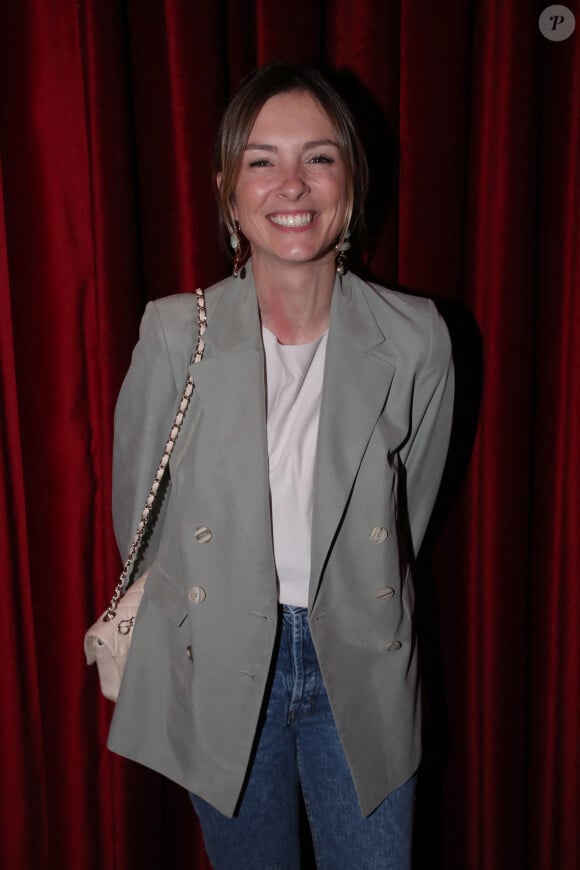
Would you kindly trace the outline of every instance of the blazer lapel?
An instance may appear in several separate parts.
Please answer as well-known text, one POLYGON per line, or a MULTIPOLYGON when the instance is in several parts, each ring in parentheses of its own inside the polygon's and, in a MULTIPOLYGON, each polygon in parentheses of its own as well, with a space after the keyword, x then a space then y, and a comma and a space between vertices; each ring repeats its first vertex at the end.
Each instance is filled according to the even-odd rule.
POLYGON ((314 604, 326 558, 344 510, 366 447, 376 423, 384 407, 395 370, 393 363, 387 358, 384 335, 377 323, 366 298, 368 286, 354 276, 349 274, 336 281, 332 301, 329 334, 326 355, 324 382, 320 413, 315 470, 309 608, 314 604))
POLYGON ((208 327, 205 337, 204 360, 189 369, 196 385, 195 398, 203 413, 210 431, 212 444, 232 484, 231 488, 246 534, 261 567, 274 571, 270 514, 264 361, 257 298, 250 264, 246 268, 246 278, 230 279, 219 288, 220 295, 213 304, 208 299, 208 327))

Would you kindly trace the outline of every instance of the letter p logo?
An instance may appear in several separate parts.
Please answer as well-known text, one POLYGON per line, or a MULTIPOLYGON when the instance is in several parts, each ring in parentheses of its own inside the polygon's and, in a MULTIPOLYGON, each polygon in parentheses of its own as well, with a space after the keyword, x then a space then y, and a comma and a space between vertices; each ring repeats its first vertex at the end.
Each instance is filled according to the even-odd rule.
POLYGON ((541 32, 544 37, 551 41, 563 41, 570 37, 575 29, 575 17, 572 11, 568 8, 562 5, 552 5, 543 10, 539 18, 538 25, 541 32))

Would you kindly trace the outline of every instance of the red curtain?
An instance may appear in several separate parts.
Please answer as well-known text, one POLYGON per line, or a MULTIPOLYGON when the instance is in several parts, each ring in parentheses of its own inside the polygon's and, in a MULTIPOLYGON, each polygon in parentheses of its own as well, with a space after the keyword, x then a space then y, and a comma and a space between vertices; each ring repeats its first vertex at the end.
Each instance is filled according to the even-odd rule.
POLYGON ((561 43, 544 39, 537 26, 542 5, 523 0, 311 2, 163 0, 21 0, 0 6, 0 373, 3 410, 0 431, 0 650, 4 664, 0 671, 0 865, 12 868, 108 868, 209 867, 185 793, 159 777, 114 757, 103 747, 111 712, 82 656, 83 631, 108 600, 119 568, 109 514, 112 411, 146 299, 213 283, 229 268, 218 245, 210 168, 211 142, 227 97, 252 67, 274 59, 323 63, 338 69, 355 99, 373 167, 369 246, 363 268, 380 280, 438 298, 453 331, 459 383, 454 462, 443 499, 447 518, 434 524, 434 572, 419 579, 418 600, 430 712, 426 735, 425 784, 420 801, 417 866, 450 870, 572 870, 580 865, 579 706, 580 542, 580 311, 576 297, 580 274, 580 29, 561 43))

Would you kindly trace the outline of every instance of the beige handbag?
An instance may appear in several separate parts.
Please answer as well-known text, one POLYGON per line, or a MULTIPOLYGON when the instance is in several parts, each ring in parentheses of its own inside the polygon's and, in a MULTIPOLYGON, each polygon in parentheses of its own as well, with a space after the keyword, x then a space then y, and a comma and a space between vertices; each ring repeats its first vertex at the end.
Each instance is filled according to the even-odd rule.
MULTIPOLYGON (((143 544, 143 539, 163 477, 180 430, 194 389, 193 379, 189 376, 186 383, 169 436, 125 563, 109 606, 99 619, 89 628, 84 637, 84 649, 88 666, 96 662, 103 696, 116 702, 129 651, 134 623, 145 586, 147 571, 127 586, 127 582, 136 558, 143 544)), ((198 328, 196 347, 191 361, 193 365, 203 358, 204 344, 203 338, 207 323, 205 308, 205 296, 199 288, 196 292, 198 328)))

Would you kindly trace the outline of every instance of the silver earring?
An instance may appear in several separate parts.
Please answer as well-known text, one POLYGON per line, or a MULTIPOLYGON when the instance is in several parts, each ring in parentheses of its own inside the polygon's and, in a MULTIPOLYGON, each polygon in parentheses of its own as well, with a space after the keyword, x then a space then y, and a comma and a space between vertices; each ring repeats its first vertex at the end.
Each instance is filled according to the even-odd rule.
POLYGON ((336 255, 337 253, 336 262, 336 270, 339 275, 344 275, 346 271, 346 255, 352 246, 348 240, 350 237, 350 232, 347 230, 335 247, 336 255))

